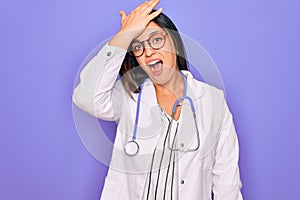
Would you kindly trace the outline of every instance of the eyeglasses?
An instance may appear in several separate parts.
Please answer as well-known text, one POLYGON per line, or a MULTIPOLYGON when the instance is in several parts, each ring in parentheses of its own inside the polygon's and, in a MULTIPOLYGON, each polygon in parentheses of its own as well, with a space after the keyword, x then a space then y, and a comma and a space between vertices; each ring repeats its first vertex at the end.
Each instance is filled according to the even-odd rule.
POLYGON ((145 48, 144 42, 147 42, 151 48, 157 50, 163 47, 165 43, 166 40, 165 35, 168 33, 162 32, 157 32, 150 36, 147 40, 141 41, 134 40, 131 44, 129 50, 130 51, 129 53, 134 56, 137 57, 141 56, 144 52, 145 48))

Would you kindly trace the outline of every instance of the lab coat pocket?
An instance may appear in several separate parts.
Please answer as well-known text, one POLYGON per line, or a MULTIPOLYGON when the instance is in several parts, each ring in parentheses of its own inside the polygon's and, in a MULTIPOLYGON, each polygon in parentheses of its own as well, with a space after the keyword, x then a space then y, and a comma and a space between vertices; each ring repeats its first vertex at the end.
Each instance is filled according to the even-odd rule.
POLYGON ((120 197, 121 191, 121 186, 120 182, 113 180, 110 179, 106 177, 104 187, 102 191, 102 194, 100 200, 119 200, 122 198, 120 197))

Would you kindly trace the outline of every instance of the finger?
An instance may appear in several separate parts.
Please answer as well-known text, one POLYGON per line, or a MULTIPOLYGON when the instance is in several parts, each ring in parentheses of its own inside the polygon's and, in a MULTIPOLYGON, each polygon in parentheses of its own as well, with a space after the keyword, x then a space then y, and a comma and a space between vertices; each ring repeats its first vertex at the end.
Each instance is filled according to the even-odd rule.
POLYGON ((149 1, 146 1, 137 6, 134 10, 139 10, 145 7, 149 4, 149 1))
POLYGON ((160 1, 161 0, 150 0, 148 4, 146 4, 141 7, 140 6, 140 10, 143 12, 146 12, 147 14, 151 13, 151 12, 160 1))
POLYGON ((122 21, 123 22, 127 16, 125 12, 122 10, 121 9, 120 13, 122 21))
POLYGON ((150 9, 151 11, 159 4, 160 0, 151 0, 147 6, 149 10, 150 9))
POLYGON ((151 20, 158 16, 161 12, 162 14, 162 10, 164 9, 160 8, 158 10, 154 12, 149 15, 149 20, 151 20))

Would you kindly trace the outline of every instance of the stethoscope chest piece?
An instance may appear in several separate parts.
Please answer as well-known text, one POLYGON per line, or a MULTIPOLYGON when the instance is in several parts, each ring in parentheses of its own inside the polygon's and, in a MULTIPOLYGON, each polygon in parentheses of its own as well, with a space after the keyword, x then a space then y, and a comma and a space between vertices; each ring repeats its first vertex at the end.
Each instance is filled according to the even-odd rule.
POLYGON ((139 146, 137 142, 133 140, 129 141, 128 141, 125 146, 124 149, 124 153, 125 151, 126 155, 131 156, 137 155, 139 151, 139 146))

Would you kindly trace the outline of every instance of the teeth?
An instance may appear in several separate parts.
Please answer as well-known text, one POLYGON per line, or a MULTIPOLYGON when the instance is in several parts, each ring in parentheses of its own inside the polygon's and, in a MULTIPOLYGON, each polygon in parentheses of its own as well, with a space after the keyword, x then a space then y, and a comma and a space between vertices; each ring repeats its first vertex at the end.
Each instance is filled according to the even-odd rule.
POLYGON ((149 65, 153 65, 161 61, 159 60, 153 60, 155 61, 151 61, 151 62, 147 64, 149 65))

